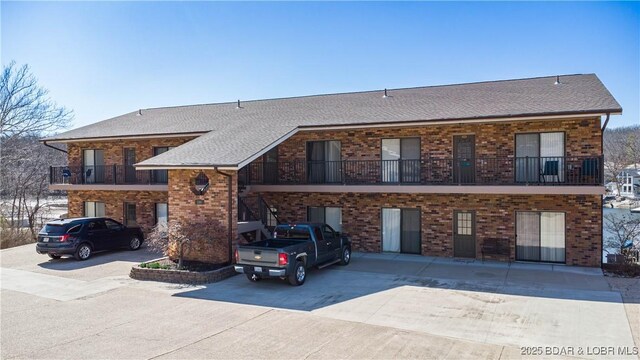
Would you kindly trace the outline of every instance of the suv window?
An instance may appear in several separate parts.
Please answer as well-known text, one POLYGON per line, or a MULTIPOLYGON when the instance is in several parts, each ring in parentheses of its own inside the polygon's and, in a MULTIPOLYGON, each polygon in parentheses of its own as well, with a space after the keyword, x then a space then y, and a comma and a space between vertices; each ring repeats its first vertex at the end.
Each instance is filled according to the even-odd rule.
POLYGON ((79 224, 71 227, 67 231, 68 234, 75 234, 80 232, 82 225, 83 224, 79 224))
POLYGON ((118 223, 112 220, 105 220, 106 226, 108 229, 113 230, 119 230, 121 227, 122 226, 118 223))
POLYGON ((93 230, 99 230, 106 229, 106 227, 103 221, 92 221, 88 223, 88 228, 90 231, 93 230))
POLYGON ((62 224, 46 224, 43 230, 47 233, 50 234, 60 234, 60 235, 64 234, 66 229, 66 225, 62 224))

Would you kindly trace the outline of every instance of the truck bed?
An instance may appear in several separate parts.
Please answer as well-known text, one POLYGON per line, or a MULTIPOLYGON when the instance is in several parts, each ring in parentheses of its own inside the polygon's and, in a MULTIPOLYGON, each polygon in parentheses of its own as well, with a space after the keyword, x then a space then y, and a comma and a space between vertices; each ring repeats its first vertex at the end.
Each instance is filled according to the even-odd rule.
POLYGON ((309 239, 268 239, 240 246, 243 248, 248 248, 246 249, 255 248, 262 248, 277 249, 286 247, 304 242, 309 239))

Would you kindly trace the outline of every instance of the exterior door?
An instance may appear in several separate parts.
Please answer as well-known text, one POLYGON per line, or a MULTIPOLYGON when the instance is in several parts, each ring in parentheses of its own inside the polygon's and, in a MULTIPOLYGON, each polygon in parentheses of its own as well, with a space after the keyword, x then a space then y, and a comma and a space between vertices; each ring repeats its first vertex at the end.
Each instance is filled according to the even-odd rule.
POLYGON ((475 241, 475 213, 471 211, 454 211, 454 257, 475 258, 476 256, 475 241))
POLYGON ((457 183, 473 183, 475 179, 475 135, 456 135, 454 138, 454 154, 453 167, 454 181, 457 183))
MULTIPOLYGON (((152 173, 153 179, 152 183, 163 184, 167 184, 168 182, 168 170, 153 170, 152 173)), ((154 150, 154 156, 157 156, 172 149, 172 147, 155 147, 154 150)))
POLYGON ((264 155, 263 160, 263 178, 265 184, 276 184, 278 180, 278 149, 279 148, 275 147, 270 150, 264 155))
POLYGON ((136 183, 136 174, 135 170, 134 165, 136 161, 135 148, 124 148, 124 160, 125 182, 128 183, 136 183))

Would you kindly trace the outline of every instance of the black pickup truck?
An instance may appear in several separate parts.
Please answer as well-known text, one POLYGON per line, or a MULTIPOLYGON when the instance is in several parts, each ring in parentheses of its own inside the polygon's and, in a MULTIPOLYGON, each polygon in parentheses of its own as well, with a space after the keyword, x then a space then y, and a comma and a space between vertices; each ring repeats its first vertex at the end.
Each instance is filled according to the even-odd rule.
POLYGON ((279 225, 275 228, 273 238, 244 245, 240 245, 235 252, 235 272, 244 273, 250 281, 256 282, 263 278, 276 277, 288 280, 290 284, 295 286, 302 285, 306 278, 306 269, 316 266, 321 268, 336 263, 347 266, 351 257, 351 241, 348 236, 336 232, 328 224, 314 223, 299 223, 295 224, 279 225))

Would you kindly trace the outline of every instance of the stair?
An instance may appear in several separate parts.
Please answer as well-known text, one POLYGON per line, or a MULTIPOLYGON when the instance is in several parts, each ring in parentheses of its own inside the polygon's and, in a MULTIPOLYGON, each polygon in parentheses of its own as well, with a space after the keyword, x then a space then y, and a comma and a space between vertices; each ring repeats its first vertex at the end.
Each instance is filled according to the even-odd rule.
POLYGON ((270 238, 274 225, 280 223, 276 214, 272 211, 270 206, 259 196, 247 196, 246 194, 250 192, 247 188, 240 190, 239 186, 239 194, 243 192, 244 196, 238 196, 238 233, 242 235, 248 241, 264 238, 270 238))

